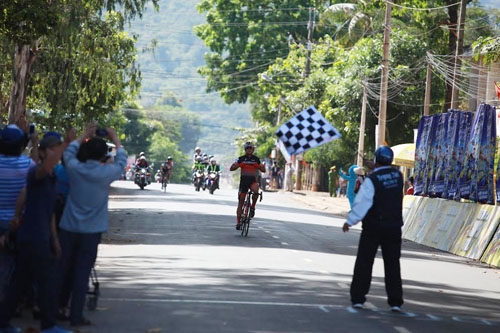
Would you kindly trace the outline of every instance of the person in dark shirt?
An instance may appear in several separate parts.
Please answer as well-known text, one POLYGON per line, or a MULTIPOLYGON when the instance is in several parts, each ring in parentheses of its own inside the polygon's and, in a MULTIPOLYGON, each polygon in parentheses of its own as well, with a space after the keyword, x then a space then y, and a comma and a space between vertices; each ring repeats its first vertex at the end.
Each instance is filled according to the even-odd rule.
POLYGON ((381 247, 384 264, 386 289, 388 298, 388 303, 392 311, 399 312, 403 303, 403 295, 400 263, 403 219, 402 210, 404 178, 401 172, 391 167, 393 152, 388 146, 380 146, 375 153, 375 169, 366 178, 355 198, 353 206, 343 226, 343 231, 348 232, 350 227, 362 220, 362 228, 350 291, 351 303, 354 308, 362 308, 370 288, 373 262, 379 246, 381 247))
POLYGON ((16 239, 18 252, 15 276, 16 285, 15 289, 16 295, 12 298, 16 300, 23 290, 31 285, 32 277, 36 287, 36 302, 40 311, 40 328, 42 333, 58 333, 71 332, 56 325, 57 307, 57 259, 61 254, 61 249, 58 237, 54 212, 56 200, 56 180, 53 170, 60 160, 64 149, 63 141, 60 135, 54 132, 47 132, 40 142, 39 151, 40 163, 28 171, 24 203, 24 216, 17 229, 17 235, 16 239))
POLYGON ((255 213, 255 208, 259 192, 259 185, 257 181, 257 174, 260 170, 263 174, 266 170, 264 164, 262 164, 259 158, 253 154, 255 147, 251 142, 246 142, 244 145, 245 155, 238 157, 230 167, 230 172, 241 168, 241 173, 238 196, 237 219, 236 229, 240 230, 240 217, 242 212, 242 208, 247 191, 251 189, 253 193, 252 198, 252 203, 250 209, 250 217, 253 217, 255 213))

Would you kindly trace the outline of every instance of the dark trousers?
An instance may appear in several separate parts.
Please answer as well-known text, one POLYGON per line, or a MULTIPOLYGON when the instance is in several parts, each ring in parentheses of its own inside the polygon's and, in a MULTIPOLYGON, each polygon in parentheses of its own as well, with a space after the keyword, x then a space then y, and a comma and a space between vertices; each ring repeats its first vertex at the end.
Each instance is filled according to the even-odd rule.
MULTIPOLYGON (((13 279, 11 281, 8 299, 8 308, 6 313, 10 318, 13 314, 20 295, 34 284, 36 289, 36 303, 40 310, 40 326, 42 330, 56 325, 57 298, 57 261, 47 244, 43 245, 39 245, 30 243, 19 243, 17 247, 16 265, 13 279)), ((2 318, 2 325, 6 325, 9 318, 2 318)))
POLYGON ((101 237, 101 233, 78 233, 61 230, 59 235, 62 251, 62 258, 61 262, 62 266, 62 275, 59 280, 61 284, 66 278, 67 274, 72 274, 70 312, 70 322, 77 323, 83 320, 83 311, 85 304, 89 283, 89 278, 91 270, 95 263, 98 247, 101 237))
POLYGON ((372 277, 373 262, 380 244, 382 253, 384 263, 385 281, 386 292, 388 297, 388 302, 390 306, 401 306, 403 303, 403 297, 402 282, 400 270, 401 242, 401 228, 377 228, 375 229, 363 229, 360 237, 357 256, 354 269, 354 273, 350 290, 351 300, 352 304, 360 303, 363 304, 369 291, 372 277))

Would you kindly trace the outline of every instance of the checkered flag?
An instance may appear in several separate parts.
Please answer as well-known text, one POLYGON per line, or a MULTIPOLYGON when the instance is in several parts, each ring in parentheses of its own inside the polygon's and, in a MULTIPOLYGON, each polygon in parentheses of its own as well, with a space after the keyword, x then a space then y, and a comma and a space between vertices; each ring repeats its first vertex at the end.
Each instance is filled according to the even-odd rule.
POLYGON ((295 155, 333 140, 341 137, 341 134, 316 110, 314 106, 310 106, 283 124, 276 132, 277 137, 283 144, 290 155, 295 155))

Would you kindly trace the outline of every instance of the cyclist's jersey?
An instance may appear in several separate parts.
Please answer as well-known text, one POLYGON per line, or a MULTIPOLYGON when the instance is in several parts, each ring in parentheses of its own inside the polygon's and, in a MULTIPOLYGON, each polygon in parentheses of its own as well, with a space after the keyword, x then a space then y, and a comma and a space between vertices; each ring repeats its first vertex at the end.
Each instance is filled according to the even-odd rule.
POLYGON ((239 193, 246 193, 253 183, 256 183, 260 165, 261 163, 259 158, 253 155, 250 156, 244 155, 238 158, 236 162, 237 162, 241 170, 241 174, 239 188, 239 193))

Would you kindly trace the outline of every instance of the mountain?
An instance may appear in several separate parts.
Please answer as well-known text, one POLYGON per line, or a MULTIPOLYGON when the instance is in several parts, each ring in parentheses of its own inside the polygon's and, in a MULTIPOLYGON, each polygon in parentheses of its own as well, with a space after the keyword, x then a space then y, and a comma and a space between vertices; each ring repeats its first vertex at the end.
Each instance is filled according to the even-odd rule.
POLYGON ((138 59, 142 74, 142 88, 140 104, 145 108, 152 107, 161 96, 166 93, 173 93, 176 97, 178 102, 186 109, 196 113, 202 120, 202 134, 198 146, 202 147, 204 151, 220 156, 230 150, 236 150, 231 145, 239 134, 233 127, 253 127, 247 105, 226 105, 217 93, 206 93, 206 80, 197 73, 197 68, 204 65, 204 54, 208 51, 201 40, 194 34, 193 27, 204 22, 204 17, 196 11, 197 0, 161 0, 159 12, 154 11, 151 5, 146 10, 142 19, 134 21, 128 31, 140 35, 137 46, 140 51, 150 48, 152 40, 157 40, 155 52, 140 52, 138 59))

